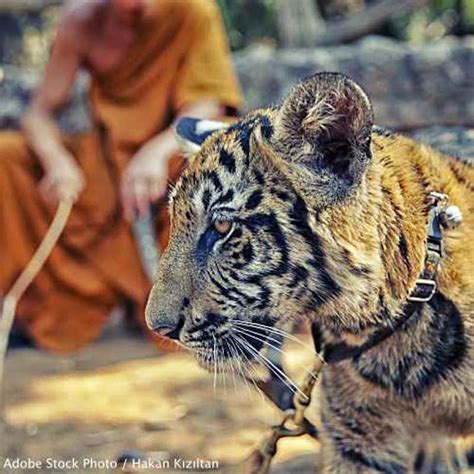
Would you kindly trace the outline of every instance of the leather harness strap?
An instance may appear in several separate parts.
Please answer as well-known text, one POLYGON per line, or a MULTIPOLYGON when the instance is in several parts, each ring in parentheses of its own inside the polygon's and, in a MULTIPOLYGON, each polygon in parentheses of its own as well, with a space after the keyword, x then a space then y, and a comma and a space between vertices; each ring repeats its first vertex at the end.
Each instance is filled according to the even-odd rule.
POLYGON ((395 322, 392 326, 382 328, 369 337, 367 341, 358 346, 352 346, 344 342, 339 342, 334 344, 326 343, 323 339, 320 326, 315 322, 312 323, 311 328, 315 350, 319 354, 321 354, 327 364, 337 363, 349 359, 355 359, 363 353, 373 348, 396 332, 402 326, 409 321, 412 315, 416 312, 416 308, 414 304, 408 304, 405 309, 404 315, 395 322))
MULTIPOLYGON (((436 274, 444 251, 442 239, 442 227, 454 227, 449 225, 446 216, 447 210, 455 208, 455 206, 447 206, 448 196, 433 191, 429 196, 430 200, 430 207, 428 216, 425 261, 423 270, 417 280, 414 288, 408 297, 402 316, 390 326, 383 327, 370 336, 364 343, 358 346, 353 346, 343 342, 333 344, 325 343, 320 325, 316 322, 312 323, 311 330, 316 353, 320 355, 327 364, 335 363, 349 359, 353 359, 376 346, 389 337, 408 321, 416 311, 417 303, 429 302, 436 292, 436 274)), ((291 390, 272 373, 269 380, 259 382, 259 387, 275 405, 283 411, 293 407, 291 390)), ((284 372, 281 361, 273 361, 278 368, 284 372)), ((459 209, 454 214, 458 216, 457 225, 461 219, 459 209)))
MULTIPOLYGON (((408 322, 421 303, 429 302, 437 291, 436 276, 440 261, 443 255, 442 228, 452 228, 458 226, 462 219, 462 215, 456 206, 447 206, 447 195, 434 192, 430 194, 430 206, 428 220, 424 267, 411 292, 407 299, 407 303, 404 308, 403 315, 390 326, 383 327, 370 336, 364 343, 358 346, 351 346, 344 342, 331 344, 324 341, 321 326, 316 322, 312 322, 311 329, 317 360, 310 375, 304 382, 302 388, 306 399, 302 400, 299 391, 292 392, 272 370, 269 379, 257 383, 262 392, 280 409, 285 412, 285 416, 281 424, 273 427, 270 436, 265 439, 260 448, 253 452, 249 459, 250 472, 262 474, 268 472, 271 460, 276 452, 277 443, 280 438, 288 436, 297 436, 308 434, 317 439, 317 428, 305 418, 304 413, 311 400, 311 392, 324 364, 331 364, 354 358, 373 348, 388 338, 408 322), (287 421, 291 421, 296 428, 290 429, 286 428, 287 421)), ((281 372, 285 373, 281 360, 272 361, 281 372)))
POLYGON ((442 216, 447 206, 447 196, 436 192, 430 194, 430 206, 427 230, 426 252, 424 266, 419 278, 417 279, 415 287, 412 291, 407 300, 413 302, 427 302, 433 297, 437 289, 436 282, 436 275, 443 253, 442 232, 441 228, 443 224, 442 216))
POLYGON ((325 362, 329 364, 356 358, 365 352, 371 349, 389 337, 406 323, 415 314, 419 303, 425 303, 430 301, 437 291, 436 277, 440 262, 444 253, 442 227, 454 228, 463 220, 459 209, 455 206, 448 206, 448 195, 434 192, 429 194, 430 206, 428 217, 426 247, 424 267, 419 277, 416 281, 415 286, 407 298, 407 303, 403 310, 403 315, 390 326, 381 328, 369 337, 367 341, 358 346, 352 346, 342 342, 324 345, 321 329, 317 323, 312 324, 312 333, 316 352, 323 354, 325 362))

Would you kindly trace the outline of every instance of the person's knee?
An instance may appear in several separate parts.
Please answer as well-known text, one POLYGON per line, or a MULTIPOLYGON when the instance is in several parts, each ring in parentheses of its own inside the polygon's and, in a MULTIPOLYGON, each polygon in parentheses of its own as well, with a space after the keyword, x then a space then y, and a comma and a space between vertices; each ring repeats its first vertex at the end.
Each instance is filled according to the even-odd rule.
POLYGON ((28 152, 28 148, 24 136, 20 133, 22 132, 6 130, 4 131, 0 131, 0 165, 6 162, 11 163, 17 160, 24 160, 28 152))

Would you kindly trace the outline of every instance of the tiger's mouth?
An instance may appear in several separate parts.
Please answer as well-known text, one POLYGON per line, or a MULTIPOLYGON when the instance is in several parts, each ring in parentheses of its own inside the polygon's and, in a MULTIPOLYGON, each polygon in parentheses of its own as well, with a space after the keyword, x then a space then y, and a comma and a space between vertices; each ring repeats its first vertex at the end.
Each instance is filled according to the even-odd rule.
POLYGON ((259 336, 238 331, 234 328, 230 328, 223 334, 218 334, 214 333, 204 341, 187 348, 192 351, 200 366, 210 371, 216 371, 223 372, 235 370, 237 368, 247 367, 261 361, 262 356, 261 352, 265 345, 267 337, 265 335, 259 336))

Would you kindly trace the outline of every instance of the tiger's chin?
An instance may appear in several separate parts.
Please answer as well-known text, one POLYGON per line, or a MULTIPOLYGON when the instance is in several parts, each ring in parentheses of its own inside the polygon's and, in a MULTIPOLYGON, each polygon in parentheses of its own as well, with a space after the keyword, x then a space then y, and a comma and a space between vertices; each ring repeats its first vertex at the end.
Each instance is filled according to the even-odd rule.
POLYGON ((205 352, 194 352, 194 356, 199 366, 204 369, 212 373, 216 372, 221 373, 232 372, 233 368, 240 366, 243 369, 251 365, 249 360, 246 360, 237 356, 233 357, 214 357, 213 351, 205 352))
POLYGON ((220 344, 205 346, 189 348, 193 354, 199 366, 210 372, 245 372, 252 366, 257 363, 260 356, 261 344, 256 345, 249 345, 245 347, 240 347, 233 341, 222 338, 220 344))

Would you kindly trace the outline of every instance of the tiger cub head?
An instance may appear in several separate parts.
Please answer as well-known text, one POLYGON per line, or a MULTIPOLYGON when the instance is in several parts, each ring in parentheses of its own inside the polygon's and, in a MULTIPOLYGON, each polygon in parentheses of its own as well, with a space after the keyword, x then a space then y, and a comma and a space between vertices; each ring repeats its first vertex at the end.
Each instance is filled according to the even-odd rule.
MULTIPOLYGON (((331 314, 339 307, 344 307, 349 315, 358 299, 350 296, 355 284, 346 268, 352 244, 337 241, 331 233, 331 214, 345 214, 345 207, 363 188, 364 178, 371 159, 370 141, 373 116, 371 105, 364 91, 350 79, 340 74, 325 73, 316 75, 295 86, 279 108, 254 111, 236 123, 225 128, 193 119, 182 119, 177 126, 178 134, 190 152, 189 163, 170 196, 171 234, 169 244, 162 257, 146 310, 147 323, 151 329, 178 340, 193 352, 203 366, 212 369, 216 360, 237 359, 244 363, 254 359, 271 333, 266 329, 282 327, 295 317, 331 314)), ((352 255, 350 265, 357 269, 357 258, 352 255)))

